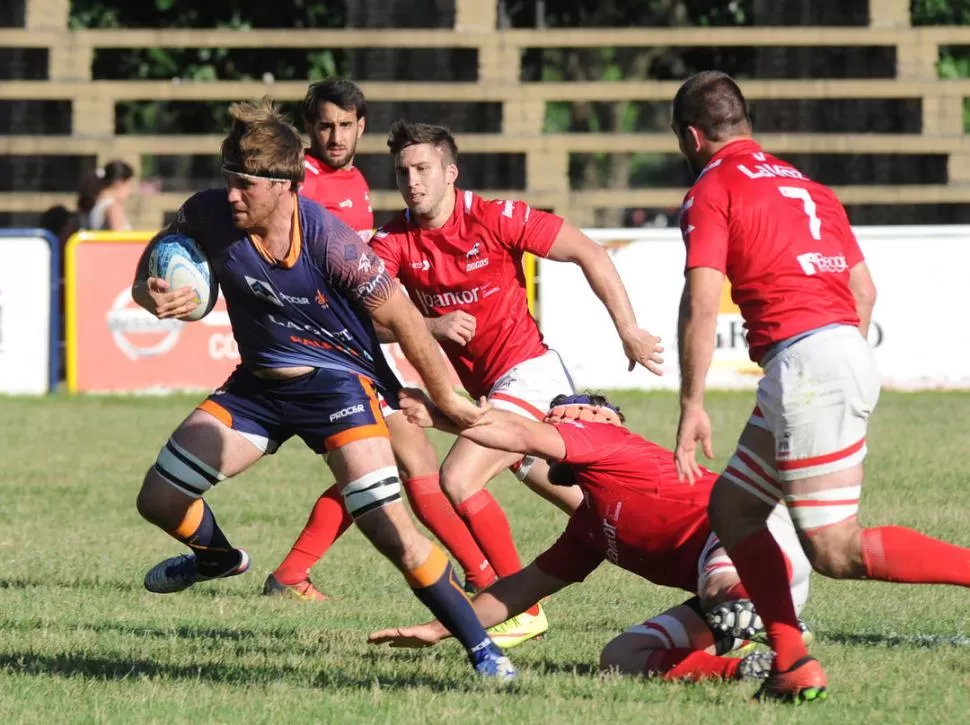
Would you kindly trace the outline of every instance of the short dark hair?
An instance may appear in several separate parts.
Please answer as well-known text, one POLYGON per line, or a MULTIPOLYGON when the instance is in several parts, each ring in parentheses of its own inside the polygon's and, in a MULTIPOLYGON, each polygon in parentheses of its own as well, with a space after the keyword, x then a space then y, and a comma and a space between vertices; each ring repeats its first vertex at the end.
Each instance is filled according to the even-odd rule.
POLYGON ((319 104, 329 102, 346 111, 354 110, 358 119, 366 117, 366 101, 363 93, 357 84, 350 80, 342 78, 329 78, 325 80, 313 83, 309 86, 303 102, 303 116, 306 121, 312 122, 317 119, 319 112, 319 104))
POLYGON ((423 144, 429 144, 443 152, 448 158, 448 163, 457 163, 458 155, 458 148, 454 137, 448 128, 443 126, 414 122, 403 119, 399 119, 392 124, 388 137, 387 144, 391 154, 396 155, 409 146, 423 144))
POLYGON ((698 127, 711 141, 723 141, 735 134, 751 132, 751 120, 746 101, 738 84, 727 74, 717 71, 703 71, 688 78, 679 89, 673 101, 672 121, 677 133, 682 136, 689 126, 698 127))
POLYGON ((621 422, 625 422, 625 417, 618 406, 610 402, 604 395, 588 392, 579 395, 573 394, 572 395, 560 394, 554 397, 550 403, 550 409, 562 405, 586 405, 594 407, 606 407, 614 411, 618 416, 621 422))

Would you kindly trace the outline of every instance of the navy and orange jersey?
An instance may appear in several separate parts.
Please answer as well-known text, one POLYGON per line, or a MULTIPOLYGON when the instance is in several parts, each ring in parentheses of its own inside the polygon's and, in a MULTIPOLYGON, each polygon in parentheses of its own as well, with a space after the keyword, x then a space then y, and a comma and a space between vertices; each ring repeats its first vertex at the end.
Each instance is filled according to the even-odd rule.
POLYGON ((222 290, 243 366, 251 369, 308 366, 365 376, 384 389, 397 387, 396 379, 383 356, 369 313, 388 300, 397 286, 387 273, 384 264, 354 231, 316 203, 298 196, 294 211, 292 242, 287 259, 277 262, 234 225, 225 189, 210 189, 194 194, 181 207, 174 222, 164 233, 180 233, 195 239, 206 253, 222 290))

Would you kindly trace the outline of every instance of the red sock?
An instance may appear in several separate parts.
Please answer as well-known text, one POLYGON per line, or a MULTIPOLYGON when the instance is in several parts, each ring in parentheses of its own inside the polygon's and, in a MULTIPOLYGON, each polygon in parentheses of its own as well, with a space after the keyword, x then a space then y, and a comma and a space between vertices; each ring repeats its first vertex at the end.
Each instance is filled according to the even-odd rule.
POLYGON ((514 544, 507 519, 501 507, 488 491, 483 489, 456 506, 457 513, 466 524, 499 577, 504 577, 521 570, 521 563, 514 544))
MULTIPOLYGON (((456 506, 457 513, 464 521, 499 577, 509 576, 521 569, 521 564, 506 516, 498 503, 487 490, 483 489, 456 506)), ((538 614, 538 605, 534 605, 526 613, 534 615, 538 614)))
POLYGON ((862 556, 868 579, 900 583, 951 584, 970 587, 970 550, 938 540, 911 529, 895 526, 886 526, 865 529, 862 534, 862 556))
POLYGON ((647 659, 645 669, 646 675, 660 675, 667 681, 684 679, 695 681, 714 679, 733 679, 741 662, 739 658, 730 658, 708 654, 701 650, 693 650, 685 648, 677 648, 669 650, 655 650, 647 659))
POLYGON ((803 642, 790 592, 791 571, 789 562, 769 530, 764 528, 731 548, 728 552, 758 613, 762 619, 776 655, 776 666, 782 671, 786 670, 799 659, 808 654, 803 642))
POLYGON ((738 582, 727 589, 724 595, 724 600, 726 601, 744 599, 750 599, 747 591, 743 583, 738 582))
POLYGON ((344 504, 343 498, 337 486, 333 485, 318 498, 303 530, 286 557, 273 574, 281 584, 290 585, 304 581, 308 577, 310 569, 329 549, 338 538, 349 528, 353 521, 344 504))
POLYGON ((451 503, 441 490, 439 476, 435 474, 430 476, 417 477, 404 481, 404 487, 414 514, 423 525, 428 528, 453 556, 464 570, 465 578, 478 589, 482 589, 494 582, 497 576, 488 560, 451 503))

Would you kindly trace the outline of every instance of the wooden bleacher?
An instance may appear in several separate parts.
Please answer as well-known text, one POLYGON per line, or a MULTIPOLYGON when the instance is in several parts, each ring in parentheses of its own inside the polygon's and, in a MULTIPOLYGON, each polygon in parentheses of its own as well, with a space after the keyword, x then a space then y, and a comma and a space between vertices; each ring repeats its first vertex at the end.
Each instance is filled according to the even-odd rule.
MULTIPOLYGON (((173 136, 115 135, 115 103, 131 100, 186 101, 235 100, 269 93, 281 101, 302 99, 305 82, 242 82, 94 81, 90 74, 96 49, 143 47, 188 48, 196 47, 349 48, 435 47, 478 49, 478 81, 470 83, 362 82, 369 101, 501 102, 502 133, 457 135, 463 153, 524 153, 527 191, 515 194, 585 225, 595 208, 670 207, 679 205, 684 189, 664 188, 571 190, 567 173, 570 154, 602 152, 676 153, 674 138, 668 133, 606 134, 543 134, 545 103, 553 101, 670 101, 679 82, 627 81, 604 83, 521 82, 521 53, 526 48, 676 46, 891 46, 896 48, 897 72, 892 79, 753 80, 743 83, 749 99, 921 99, 922 108, 921 134, 770 134, 759 137, 775 153, 945 154, 949 160, 946 185, 847 186, 836 189, 846 204, 946 204, 970 202, 970 144, 963 127, 963 100, 970 96, 970 79, 939 80, 936 67, 940 46, 970 46, 970 27, 911 28, 908 0, 870 0, 870 23, 868 28, 735 28, 496 30, 496 4, 474 0, 457 0, 456 27, 444 30, 145 30, 69 30, 69 0, 27 0, 26 28, 0 29, 0 47, 49 49, 49 81, 0 80, 0 98, 6 99, 71 101, 71 136, 0 135, 0 154, 94 155, 101 162, 122 157, 138 169, 142 154, 212 155, 218 148, 220 136, 173 136)), ((56 203, 74 207, 73 193, 0 192, 0 212, 39 212, 56 203)), ((154 228, 185 198, 185 193, 161 193, 133 200, 134 222, 141 228, 154 228)), ((372 195, 376 210, 400 208, 397 192, 379 190, 372 195)), ((358 150, 379 154, 386 149, 382 135, 366 133, 358 150)))

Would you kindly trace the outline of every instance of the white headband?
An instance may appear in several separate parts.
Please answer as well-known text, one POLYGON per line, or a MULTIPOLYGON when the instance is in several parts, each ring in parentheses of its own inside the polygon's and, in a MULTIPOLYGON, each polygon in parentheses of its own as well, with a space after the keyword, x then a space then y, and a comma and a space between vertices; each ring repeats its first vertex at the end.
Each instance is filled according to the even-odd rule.
POLYGON ((224 164, 221 171, 225 174, 229 174, 252 180, 261 179, 267 180, 273 182, 289 182, 298 183, 291 179, 274 177, 267 175, 243 172, 224 164))

